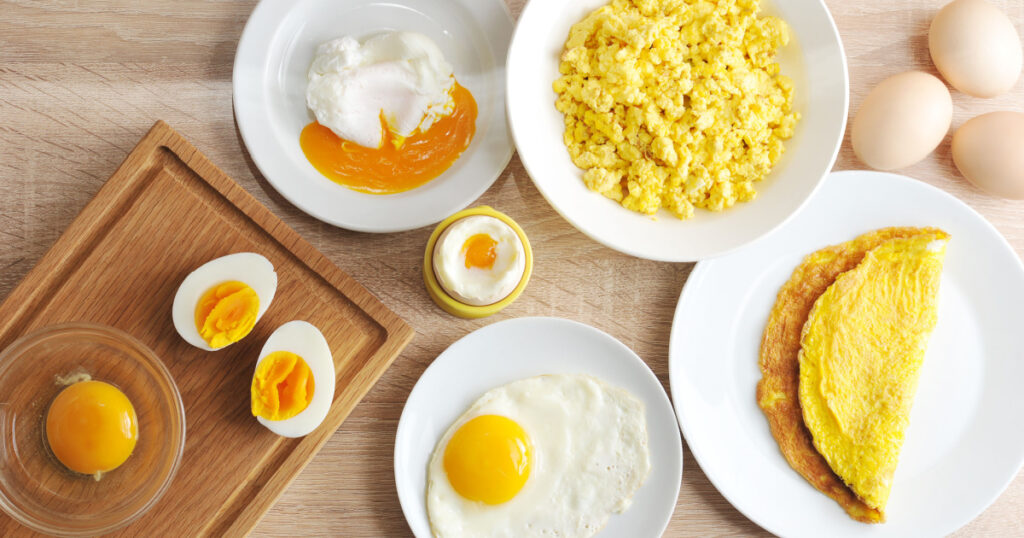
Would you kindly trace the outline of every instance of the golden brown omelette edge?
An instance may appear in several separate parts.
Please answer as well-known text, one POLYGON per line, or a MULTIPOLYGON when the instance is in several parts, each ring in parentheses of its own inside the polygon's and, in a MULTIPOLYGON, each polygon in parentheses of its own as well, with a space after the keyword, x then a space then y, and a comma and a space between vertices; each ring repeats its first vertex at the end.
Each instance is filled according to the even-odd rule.
POLYGON ((869 232, 843 244, 830 246, 806 256, 780 290, 763 334, 759 362, 762 373, 756 392, 758 404, 766 415, 772 434, 789 464, 814 487, 836 501, 853 519, 866 523, 880 523, 885 519, 881 512, 864 504, 835 473, 814 447, 812 437, 804 423, 799 400, 799 355, 803 327, 815 302, 839 275, 857 266, 868 251, 891 239, 909 237, 920 234, 940 231, 933 228, 893 227, 869 232))

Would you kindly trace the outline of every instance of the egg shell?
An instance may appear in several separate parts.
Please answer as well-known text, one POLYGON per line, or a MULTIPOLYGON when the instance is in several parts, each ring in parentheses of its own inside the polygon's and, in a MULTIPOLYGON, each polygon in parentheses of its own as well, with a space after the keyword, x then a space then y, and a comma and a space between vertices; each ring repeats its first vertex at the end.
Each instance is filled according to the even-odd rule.
POLYGON ((259 423, 278 435, 291 438, 305 436, 317 428, 327 416, 334 397, 335 387, 335 367, 330 347, 323 335, 317 327, 305 321, 296 320, 281 325, 269 336, 261 351, 256 366, 269 355, 276 351, 288 351, 301 357, 309 367, 314 379, 314 393, 309 405, 294 417, 278 421, 272 421, 256 416, 259 423))
POLYGON ((945 85, 935 76, 919 71, 911 71, 892 76, 884 80, 870 92, 864 100, 853 122, 851 135, 854 152, 860 160, 870 167, 880 170, 892 170, 906 167, 921 161, 939 145, 949 129, 952 118, 952 99, 945 85))
POLYGON ((240 281, 250 286, 260 299, 256 319, 257 323, 269 307, 276 293, 277 277, 273 264, 265 257, 256 253, 244 252, 223 256, 210 261, 194 270, 183 280, 176 293, 172 307, 172 320, 177 331, 182 338, 195 347, 209 351, 215 351, 201 336, 195 324, 195 312, 198 302, 207 291, 218 284, 229 281, 240 281))
POLYGON ((1008 111, 1000 111, 986 114, 970 119, 959 128, 954 135, 952 143, 952 154, 954 162, 964 177, 979 188, 997 196, 1014 199, 1024 199, 1024 113, 1008 111))
POLYGON ((1005 93, 1012 88, 1020 76, 1023 58, 1020 38, 1010 19, 997 7, 984 0, 955 0, 942 8, 933 20, 929 30, 929 49, 932 60, 944 78, 956 89, 973 96, 987 98, 1005 93))

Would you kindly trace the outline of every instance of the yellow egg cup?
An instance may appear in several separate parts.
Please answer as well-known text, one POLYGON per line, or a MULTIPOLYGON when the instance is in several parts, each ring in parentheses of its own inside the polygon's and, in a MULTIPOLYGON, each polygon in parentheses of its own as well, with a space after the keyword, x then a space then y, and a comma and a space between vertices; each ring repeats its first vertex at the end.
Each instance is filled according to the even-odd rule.
POLYGON ((533 260, 532 248, 526 234, 516 222, 506 215, 488 206, 479 206, 458 212, 442 221, 431 234, 427 244, 422 267, 424 281, 429 295, 437 305, 450 314, 459 317, 470 319, 483 318, 494 314, 503 309, 516 300, 526 287, 532 272, 533 260), (525 269, 520 282, 508 296, 493 304, 481 306, 468 305, 453 298, 445 292, 438 281, 433 268, 433 251, 439 236, 453 223, 464 218, 477 215, 490 216, 498 219, 511 227, 516 233, 523 245, 525 254, 525 269))

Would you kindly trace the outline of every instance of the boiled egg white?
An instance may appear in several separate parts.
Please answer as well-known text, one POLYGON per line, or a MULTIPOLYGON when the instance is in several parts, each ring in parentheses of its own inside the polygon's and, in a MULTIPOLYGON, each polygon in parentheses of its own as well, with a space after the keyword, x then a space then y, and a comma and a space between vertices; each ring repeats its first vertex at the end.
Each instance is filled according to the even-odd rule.
POLYGON ((585 374, 531 376, 488 391, 452 424, 438 442, 427 468, 427 511, 433 534, 438 537, 539 536, 586 537, 600 532, 612 514, 626 510, 651 469, 644 404, 627 391, 585 374))
POLYGON ((258 422, 276 434, 286 437, 299 437, 309 434, 321 424, 328 414, 335 390, 335 367, 330 348, 322 333, 313 325, 304 321, 291 321, 281 326, 271 334, 261 351, 254 374, 251 387, 252 412, 258 422))
POLYGON ((172 308, 172 320, 177 331, 185 341, 198 348, 210 351, 223 348, 244 338, 263 315, 271 303, 276 292, 277 275, 271 262, 259 254, 246 252, 227 255, 210 261, 191 272, 182 282, 175 295, 172 308))
POLYGON ((510 295, 523 278, 526 266, 526 257, 523 243, 518 234, 509 225, 497 218, 484 215, 475 215, 460 219, 446 228, 436 241, 432 257, 434 271, 439 283, 445 292, 458 301, 468 305, 481 306, 495 303, 510 295))

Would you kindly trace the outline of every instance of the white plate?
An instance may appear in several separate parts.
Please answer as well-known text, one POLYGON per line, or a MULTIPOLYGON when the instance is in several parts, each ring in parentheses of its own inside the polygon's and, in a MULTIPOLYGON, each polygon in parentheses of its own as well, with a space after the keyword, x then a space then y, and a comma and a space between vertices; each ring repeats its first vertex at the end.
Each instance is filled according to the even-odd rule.
POLYGON ((504 108, 505 59, 513 24, 504 0, 263 0, 254 10, 239 41, 233 72, 233 99, 236 118, 244 143, 258 168, 278 192, 301 210, 327 223, 352 230, 372 232, 402 231, 432 224, 467 206, 487 189, 506 167, 513 151, 504 108), (317 44, 345 35, 365 37, 387 30, 415 31, 429 36, 442 50, 460 84, 470 90, 479 105, 475 136, 469 147, 456 163, 438 178, 416 189, 394 195, 372 195, 351 190, 327 179, 308 162, 299 145, 300 131, 314 119, 304 103, 308 72, 317 44))
POLYGON ((522 162, 542 194, 564 218, 589 237, 609 247, 634 256, 663 261, 693 261, 729 252, 774 230, 802 206, 832 167, 845 129, 848 99, 848 82, 846 62, 838 32, 824 4, 819 0, 777 0, 764 2, 764 14, 779 14, 790 24, 793 40, 780 50, 779 64, 795 82, 794 109, 803 114, 793 138, 786 142, 786 153, 769 176, 757 185, 758 199, 718 213, 698 209, 693 219, 681 221, 663 209, 656 219, 624 209, 613 201, 588 189, 582 181, 582 172, 571 161, 562 140, 564 128, 563 115, 554 108, 555 94, 551 87, 558 75, 558 61, 571 26, 608 0, 531 0, 520 16, 508 58, 508 107, 512 131, 522 162))
POLYGON ((1024 266, 1002 236, 972 208, 941 190, 903 176, 873 172, 832 173, 807 207, 774 235, 738 253, 698 264, 686 283, 675 314, 670 345, 671 388, 682 431, 698 463, 720 492, 740 511, 767 530, 783 536, 938 536, 950 533, 973 519, 995 500, 1020 469, 1024 453, 1024 429, 1019 425, 1024 412, 1024 342, 1019 338, 1024 322, 1024 266), (836 503, 809 485, 784 459, 755 400, 755 386, 761 376, 758 364, 761 335, 779 289, 805 255, 879 227, 904 226, 938 226, 951 234, 941 284, 938 324, 930 341, 887 511, 887 524, 868 525, 852 521, 836 503))
POLYGON ((556 318, 518 318, 495 323, 473 332, 453 344, 434 361, 417 382, 405 405, 396 434, 394 467, 397 490, 404 514, 414 534, 421 538, 432 536, 425 506, 427 465, 436 444, 445 431, 477 398, 490 389, 520 379, 543 374, 574 373, 590 374, 629 391, 646 405, 652 471, 634 497, 632 506, 622 514, 613 514, 600 536, 627 536, 639 538, 661 536, 675 507, 682 478, 682 453, 681 440, 670 403, 662 386, 643 360, 618 340, 595 328, 573 321, 556 318))

